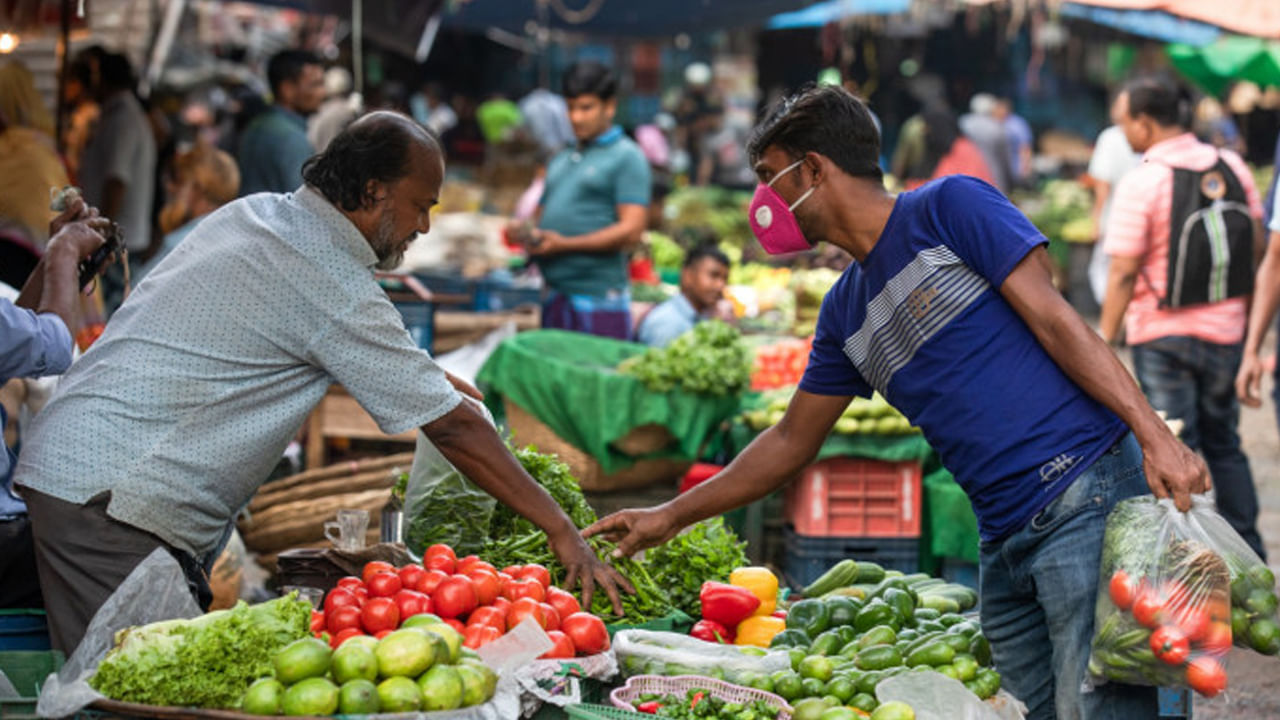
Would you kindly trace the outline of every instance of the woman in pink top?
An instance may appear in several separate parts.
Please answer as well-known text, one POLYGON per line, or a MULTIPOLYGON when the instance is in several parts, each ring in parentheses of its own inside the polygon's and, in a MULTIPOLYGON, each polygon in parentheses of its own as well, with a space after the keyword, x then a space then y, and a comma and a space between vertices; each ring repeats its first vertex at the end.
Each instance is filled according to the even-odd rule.
MULTIPOLYGON (((955 116, 944 110, 929 110, 922 114, 925 126, 926 159, 936 163, 928 181, 951 175, 969 175, 994 185, 994 178, 978 147, 962 135, 955 116)), ((927 180, 907 180, 905 188, 911 190, 926 184, 927 180)))

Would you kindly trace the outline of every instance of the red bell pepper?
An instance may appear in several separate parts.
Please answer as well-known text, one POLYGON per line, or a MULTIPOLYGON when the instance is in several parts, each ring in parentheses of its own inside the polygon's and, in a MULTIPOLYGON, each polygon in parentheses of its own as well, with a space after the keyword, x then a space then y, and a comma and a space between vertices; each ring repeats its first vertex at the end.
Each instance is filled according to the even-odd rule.
POLYGON ((638 712, 650 714, 657 714, 659 709, 663 706, 657 701, 647 701, 635 706, 638 712))
POLYGON ((735 632, 717 622, 704 619, 694 624, 690 631, 691 636, 708 642, 724 644, 733 644, 735 637, 735 632))
POLYGON ((749 589, 724 583, 708 581, 701 588, 700 597, 703 619, 714 621, 725 627, 736 627, 741 622, 751 616, 760 605, 760 599, 749 589))
POLYGON ((787 610, 777 610, 772 613, 772 617, 780 618, 785 620, 787 616, 787 610))

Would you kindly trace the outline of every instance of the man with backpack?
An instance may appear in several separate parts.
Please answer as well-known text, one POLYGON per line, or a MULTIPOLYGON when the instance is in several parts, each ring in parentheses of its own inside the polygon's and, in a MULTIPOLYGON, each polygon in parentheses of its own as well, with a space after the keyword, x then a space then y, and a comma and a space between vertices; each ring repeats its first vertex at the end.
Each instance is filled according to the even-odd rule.
POLYGON ((1256 524, 1258 505, 1250 469, 1237 432, 1239 409, 1233 382, 1241 362, 1248 300, 1253 287, 1253 267, 1260 248, 1262 206, 1250 172, 1237 154, 1200 142, 1189 130, 1192 106, 1190 95, 1169 77, 1145 77, 1131 81, 1117 99, 1119 123, 1133 149, 1144 154, 1142 165, 1125 175, 1116 188, 1104 246, 1112 265, 1099 328, 1104 340, 1116 341, 1124 318, 1127 341, 1132 347, 1135 373, 1151 405, 1171 418, 1183 420, 1182 440, 1204 455, 1217 493, 1218 510, 1261 557, 1266 558, 1256 524))

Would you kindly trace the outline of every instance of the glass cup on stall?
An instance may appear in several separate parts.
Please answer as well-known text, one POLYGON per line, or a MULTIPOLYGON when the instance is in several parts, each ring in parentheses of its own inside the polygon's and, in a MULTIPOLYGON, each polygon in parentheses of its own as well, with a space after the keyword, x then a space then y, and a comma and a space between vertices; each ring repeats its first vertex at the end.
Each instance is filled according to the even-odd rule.
POLYGON ((367 510, 347 509, 337 511, 337 520, 324 523, 324 535, 339 551, 352 552, 364 549, 369 521, 369 516, 367 510))

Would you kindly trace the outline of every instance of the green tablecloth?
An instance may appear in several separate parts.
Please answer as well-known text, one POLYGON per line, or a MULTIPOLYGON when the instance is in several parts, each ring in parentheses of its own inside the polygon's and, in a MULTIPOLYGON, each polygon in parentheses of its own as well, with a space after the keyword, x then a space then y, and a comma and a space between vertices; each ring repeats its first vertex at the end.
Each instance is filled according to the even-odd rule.
MULTIPOLYGON (((833 457, 859 457, 889 461, 920 460, 923 469, 922 536, 928 540, 921 547, 921 567, 925 572, 935 572, 939 558, 951 558, 972 563, 978 560, 979 539, 976 520, 969 499, 940 461, 937 455, 920 434, 896 436, 854 435, 830 435, 820 449, 816 459, 821 460, 833 457)), ((735 420, 724 435, 722 448, 730 456, 736 456, 760 433, 735 420)), ((748 406, 754 404, 758 398, 748 397, 742 402, 748 406)))
POLYGON ((717 426, 738 412, 740 398, 688 394, 678 391, 652 393, 631 377, 614 370, 621 361, 646 351, 646 346, 588 335, 557 330, 541 330, 517 334, 501 343, 482 368, 476 380, 486 394, 486 402, 497 417, 502 415, 502 398, 507 398, 539 419, 564 440, 594 457, 607 474, 627 468, 637 461, 611 445, 637 427, 653 424, 664 426, 677 440, 671 447, 647 457, 695 460, 706 438, 717 426))

